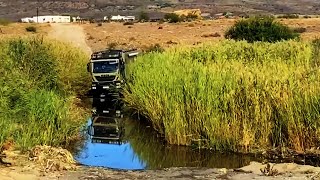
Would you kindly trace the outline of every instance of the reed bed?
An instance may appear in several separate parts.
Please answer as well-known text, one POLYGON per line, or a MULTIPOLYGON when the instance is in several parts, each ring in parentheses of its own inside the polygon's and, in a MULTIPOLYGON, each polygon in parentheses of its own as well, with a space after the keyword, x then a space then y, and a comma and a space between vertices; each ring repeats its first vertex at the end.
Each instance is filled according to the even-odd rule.
POLYGON ((7 141, 13 141, 15 146, 22 150, 27 150, 37 145, 62 146, 66 146, 74 140, 78 138, 80 129, 85 120, 85 113, 83 109, 76 108, 78 101, 76 97, 82 94, 86 88, 89 77, 85 73, 87 58, 84 53, 69 45, 59 42, 39 37, 29 37, 27 38, 20 38, 0 39, 0 109, 0 146, 7 141))
POLYGON ((251 152, 276 147, 284 147, 300 151, 319 146, 320 90, 319 43, 288 41, 273 43, 249 43, 242 41, 238 42, 226 40, 213 44, 206 44, 194 47, 181 47, 170 49, 162 53, 151 53, 141 56, 133 63, 128 66, 128 82, 124 92, 127 105, 147 117, 157 131, 164 135, 167 142, 180 145, 191 145, 194 141, 206 139, 209 147, 216 150, 251 152))

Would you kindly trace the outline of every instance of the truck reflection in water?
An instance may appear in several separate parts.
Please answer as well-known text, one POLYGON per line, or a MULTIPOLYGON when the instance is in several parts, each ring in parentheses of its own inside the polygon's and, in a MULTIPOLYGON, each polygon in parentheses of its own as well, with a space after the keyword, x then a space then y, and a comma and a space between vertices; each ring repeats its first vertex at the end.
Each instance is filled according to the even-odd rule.
POLYGON ((100 98, 93 98, 92 107, 92 116, 89 120, 88 125, 88 137, 83 147, 80 152, 76 156, 76 160, 83 165, 105 167, 109 168, 137 170, 138 169, 145 169, 146 165, 136 156, 130 144, 124 139, 125 133, 125 121, 123 117, 122 111, 122 107, 121 103, 116 96, 112 97, 107 95, 100 98))
POLYGON ((146 169, 154 169, 176 167, 196 167, 219 168, 237 168, 247 165, 252 161, 261 161, 259 158, 240 154, 214 152, 209 150, 201 149, 201 150, 183 146, 174 146, 166 144, 162 137, 161 137, 148 126, 141 124, 138 120, 123 116, 121 103, 113 98, 97 98, 93 100, 93 112, 92 117, 89 121, 88 126, 88 131, 89 137, 80 152, 76 155, 76 159, 79 163, 90 166, 95 166, 119 169, 133 170, 146 169))
POLYGON ((117 144, 122 144, 122 141, 124 133, 123 120, 119 118, 115 117, 98 116, 94 116, 93 118, 92 116, 92 122, 90 126, 88 128, 88 133, 91 137, 92 143, 98 143, 117 144))

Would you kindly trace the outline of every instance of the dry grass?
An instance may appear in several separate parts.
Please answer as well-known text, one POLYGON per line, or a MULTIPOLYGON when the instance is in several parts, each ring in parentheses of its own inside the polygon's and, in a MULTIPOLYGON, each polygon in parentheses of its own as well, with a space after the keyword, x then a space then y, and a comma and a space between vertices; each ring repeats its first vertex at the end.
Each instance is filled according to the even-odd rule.
POLYGON ((100 50, 106 48, 108 43, 116 43, 118 48, 134 48, 145 49, 151 45, 157 43, 161 45, 161 47, 168 47, 173 45, 166 42, 176 42, 179 44, 197 44, 200 42, 205 42, 220 39, 224 37, 207 38, 201 37, 203 34, 216 33, 223 34, 227 27, 231 26, 234 22, 234 20, 217 20, 215 21, 211 21, 205 22, 206 26, 202 26, 204 22, 194 22, 190 28, 189 23, 170 24, 164 23, 165 24, 151 23, 136 23, 132 28, 128 28, 120 23, 110 23, 106 24, 102 27, 97 27, 91 24, 87 24, 83 25, 84 28, 87 34, 87 42, 90 47, 94 50, 100 50))
MULTIPOLYGON (((94 51, 103 49, 107 47, 107 44, 116 43, 118 48, 134 48, 145 49, 156 42, 165 48, 176 44, 165 43, 171 41, 180 44, 184 44, 195 45, 203 42, 212 41, 223 39, 224 32, 229 27, 235 23, 235 19, 220 19, 216 20, 199 22, 193 22, 190 27, 190 23, 167 24, 167 23, 162 24, 154 23, 137 23, 132 28, 128 28, 121 23, 110 23, 106 24, 102 27, 98 27, 94 24, 86 24, 82 25, 87 33, 87 43, 94 51), (203 35, 215 33, 219 34, 222 36, 209 38, 203 36, 203 35)), ((320 18, 311 18, 309 19, 278 19, 283 23, 288 25, 293 28, 300 27, 306 28, 306 32, 301 34, 302 40, 309 40, 320 36, 320 18)))
POLYGON ((281 22, 294 28, 298 28, 299 27, 306 28, 306 32, 301 34, 302 39, 305 40, 310 40, 320 37, 320 18, 311 18, 309 19, 288 19, 278 20, 281 22))
POLYGON ((13 23, 6 26, 4 26, 0 25, 0 38, 3 37, 16 37, 17 35, 20 36, 27 36, 31 34, 31 33, 26 31, 26 28, 30 26, 32 26, 36 27, 37 31, 36 35, 37 34, 42 35, 47 35, 51 28, 50 24, 38 24, 20 23, 13 23))
POLYGON ((75 163, 76 163, 71 153, 67 150, 60 148, 56 148, 48 146, 35 146, 30 152, 30 160, 31 160, 37 163, 45 172, 49 171, 64 170, 74 170, 76 167, 75 163))

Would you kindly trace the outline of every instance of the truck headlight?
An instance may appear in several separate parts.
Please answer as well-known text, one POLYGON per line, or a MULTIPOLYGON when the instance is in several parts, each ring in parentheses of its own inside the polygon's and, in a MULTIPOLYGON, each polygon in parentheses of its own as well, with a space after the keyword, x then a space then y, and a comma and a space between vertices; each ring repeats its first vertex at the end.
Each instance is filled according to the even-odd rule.
POLYGON ((91 89, 96 90, 96 87, 94 86, 91 87, 93 88, 91 89))

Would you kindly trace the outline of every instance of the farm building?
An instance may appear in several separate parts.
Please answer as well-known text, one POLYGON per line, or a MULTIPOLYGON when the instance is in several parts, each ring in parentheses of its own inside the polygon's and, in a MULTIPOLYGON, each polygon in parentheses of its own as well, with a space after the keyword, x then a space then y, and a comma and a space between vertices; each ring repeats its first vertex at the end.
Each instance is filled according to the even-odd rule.
POLYGON ((33 23, 31 22, 38 23, 70 23, 71 21, 71 17, 69 16, 32 16, 34 17, 29 17, 23 18, 22 17, 21 22, 33 23))
MULTIPOLYGON (((124 16, 119 15, 115 16, 111 16, 110 20, 113 21, 134 21, 135 20, 135 16, 124 16)), ((108 17, 106 16, 105 15, 104 20, 108 20, 108 17)))

